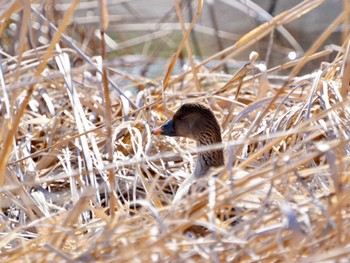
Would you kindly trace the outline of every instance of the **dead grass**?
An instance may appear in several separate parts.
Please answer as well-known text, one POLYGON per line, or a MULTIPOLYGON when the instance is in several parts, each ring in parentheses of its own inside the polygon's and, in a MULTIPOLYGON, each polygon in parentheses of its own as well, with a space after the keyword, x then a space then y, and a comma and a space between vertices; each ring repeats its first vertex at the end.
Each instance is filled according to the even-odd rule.
MULTIPOLYGON (((18 48, 14 56, 1 51, 2 66, 1 70, 0 169, 1 212, 0 223, 0 254, 3 262, 26 261, 42 262, 55 261, 147 262, 152 261, 309 262, 335 262, 349 258, 350 227, 349 190, 350 143, 349 68, 349 36, 347 31, 342 46, 324 50, 319 49, 339 24, 348 27, 349 7, 345 0, 343 11, 300 59, 266 70, 258 66, 258 54, 253 53, 248 62, 233 75, 219 71, 219 67, 277 28, 307 14, 324 1, 305 1, 241 37, 234 45, 200 62, 190 60, 189 70, 174 74, 173 70, 184 47, 189 55, 193 52, 188 42, 189 32, 196 22, 197 15, 189 26, 179 18, 184 37, 170 61, 163 79, 152 79, 124 73, 101 58, 86 54, 82 49, 83 43, 76 43, 65 34, 79 2, 74 0, 67 12, 59 13, 62 22, 56 28, 53 14, 45 16, 34 3, 15 1, 3 10, 0 16, 2 23, 0 34, 5 38, 11 18, 23 11, 17 43, 18 48), (181 104, 189 101, 203 101, 211 106, 222 126, 224 144, 210 147, 225 147, 227 164, 217 177, 209 177, 193 186, 191 193, 177 202, 173 202, 177 189, 193 169, 197 152, 208 148, 195 148, 192 140, 152 137, 150 130, 170 117, 181 104), (45 24, 51 31, 47 45, 31 49, 26 34, 40 34, 30 26, 29 19, 45 24), (331 61, 324 59, 318 70, 302 75, 298 73, 309 60, 334 56, 331 61), (206 66, 211 61, 218 65, 209 71, 206 66), (132 86, 138 91, 130 95, 125 92, 132 86), (288 75, 275 74, 290 68, 288 75)), ((106 30, 109 19, 106 10, 102 8, 101 30, 106 30)), ((176 14, 181 17, 183 7, 176 1, 176 14)), ((104 44, 94 52, 105 56, 104 44)), ((196 12, 201 13, 201 0, 196 12)))

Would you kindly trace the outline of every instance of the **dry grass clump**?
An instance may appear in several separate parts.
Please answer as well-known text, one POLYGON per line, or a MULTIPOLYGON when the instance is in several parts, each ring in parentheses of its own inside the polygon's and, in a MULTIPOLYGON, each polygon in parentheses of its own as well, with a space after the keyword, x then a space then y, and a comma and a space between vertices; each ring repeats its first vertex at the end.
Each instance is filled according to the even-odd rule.
MULTIPOLYGON (((89 56, 64 33, 78 3, 74 0, 57 28, 38 12, 35 5, 23 4, 16 1, 1 14, 1 21, 5 22, 22 10, 24 22, 31 15, 48 25, 52 32, 48 45, 30 49, 26 43, 27 23, 22 23, 17 56, 2 53, 1 83, 0 184, 1 193, 0 254, 2 262, 25 261, 101 261, 105 262, 192 261, 274 262, 278 261, 333 262, 349 257, 350 226, 349 191, 350 111, 348 95, 350 74, 349 35, 341 47, 318 51, 322 44, 339 24, 347 25, 348 8, 340 15, 300 59, 265 71, 258 62, 258 54, 253 53, 247 63, 232 76, 217 69, 236 54, 249 49, 251 44, 269 34, 274 28, 290 22, 319 5, 323 1, 306 1, 246 34, 234 45, 199 63, 190 60, 189 70, 173 75, 173 69, 184 47, 190 55, 192 49, 187 43, 189 33, 196 20, 196 15, 188 29, 181 20, 184 37, 167 68, 164 79, 152 79, 124 73, 98 57, 89 56), (222 126, 224 144, 209 147, 225 147, 227 165, 219 170, 219 175, 207 177, 193 185, 190 192, 179 201, 173 202, 177 189, 193 170, 196 152, 209 148, 196 148, 190 139, 152 137, 151 129, 169 118, 180 105, 189 101, 203 101, 211 106, 222 126), (333 54, 333 61, 322 63, 318 70, 298 77, 300 70, 308 61, 333 54), (216 68, 209 70, 205 65, 218 59, 216 68), (278 75, 274 73, 290 68, 288 75, 278 75), (125 93, 133 87, 133 93, 125 93)), ((102 41, 102 57, 105 57, 103 33, 109 21, 100 0, 102 41)), ((176 1, 176 12, 181 18, 181 9, 176 1)), ((0 34, 6 34, 4 22, 0 34)), ((201 13, 201 1, 196 12, 201 13)))

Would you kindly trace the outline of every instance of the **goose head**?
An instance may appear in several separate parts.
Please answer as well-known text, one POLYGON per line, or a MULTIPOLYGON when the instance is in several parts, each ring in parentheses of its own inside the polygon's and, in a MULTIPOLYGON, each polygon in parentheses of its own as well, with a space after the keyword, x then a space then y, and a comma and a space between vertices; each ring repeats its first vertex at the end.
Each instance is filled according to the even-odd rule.
MULTIPOLYGON (((189 138, 195 140, 198 146, 208 145, 222 142, 221 131, 220 126, 212 110, 207 106, 201 103, 185 103, 177 110, 172 119, 152 131, 153 135, 179 136, 189 138)), ((208 151, 199 153, 194 173, 195 177, 205 176, 211 167, 218 167, 224 165, 223 149, 219 149, 217 150, 208 150, 208 151)))

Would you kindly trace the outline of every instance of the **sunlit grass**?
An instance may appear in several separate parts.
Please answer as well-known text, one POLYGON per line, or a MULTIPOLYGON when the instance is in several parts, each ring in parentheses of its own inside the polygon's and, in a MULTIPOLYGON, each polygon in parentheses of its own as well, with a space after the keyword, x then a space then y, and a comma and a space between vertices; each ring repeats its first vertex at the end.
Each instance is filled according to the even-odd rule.
MULTIPOLYGON (((277 25, 287 23, 286 17, 292 20, 316 7, 321 1, 306 1, 300 5, 243 36, 238 42, 204 60, 193 61, 195 67, 191 67, 188 60, 184 58, 185 67, 179 67, 181 58, 173 57, 164 68, 163 78, 150 78, 125 73, 110 61, 104 61, 108 75, 108 91, 103 89, 99 41, 94 56, 85 54, 84 44, 63 36, 50 53, 51 38, 47 46, 34 49, 22 37, 22 51, 13 55, 2 52, 1 85, 0 149, 1 163, 0 187, 2 212, 0 218, 0 255, 3 262, 24 261, 101 261, 105 262, 150 261, 222 261, 245 262, 299 261, 316 262, 349 258, 349 224, 349 113, 349 38, 345 39, 343 45, 325 50, 320 48, 337 26, 341 25, 347 17, 345 10, 301 58, 264 71, 259 62, 262 58, 255 54, 246 58, 247 63, 233 74, 225 73, 220 66, 245 52, 250 54, 252 42, 268 34, 277 25), (178 188, 193 171, 197 151, 206 151, 209 147, 195 148, 193 141, 187 139, 151 136, 151 129, 166 121, 182 103, 199 100, 211 106, 222 126, 223 144, 210 146, 225 148, 226 166, 219 169, 218 177, 209 176, 194 184, 190 192, 177 202, 173 202, 178 188), (300 70, 311 60, 324 59, 318 70, 300 74, 300 70), (106 107, 105 94, 110 92, 110 108, 106 107), (179 74, 171 69, 172 64, 183 70, 179 74), (111 113, 111 124, 106 121, 106 110, 111 113), (219 65, 210 69, 205 65, 211 62, 219 65), (113 148, 110 156, 107 141, 113 148)), ((4 9, 4 18, 16 14, 24 8, 19 3, 16 9, 4 9)), ((65 21, 61 21, 61 32, 65 33, 65 21)), ((36 13, 31 12, 35 19, 43 22, 36 13)), ((4 27, 0 33, 7 34, 9 29, 4 27)), ((173 39, 179 46, 181 39, 173 39)))

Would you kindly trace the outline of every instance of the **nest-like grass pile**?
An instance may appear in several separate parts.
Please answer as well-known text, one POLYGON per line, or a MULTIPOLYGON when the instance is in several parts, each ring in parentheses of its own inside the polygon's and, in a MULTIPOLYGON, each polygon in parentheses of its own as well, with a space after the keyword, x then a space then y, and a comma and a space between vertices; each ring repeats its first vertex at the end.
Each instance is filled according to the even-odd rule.
MULTIPOLYGON (((204 64, 218 57, 225 59, 245 48, 254 40, 264 36, 287 16, 281 16, 247 34, 238 43, 198 65, 192 64, 192 69, 175 76, 171 74, 179 52, 171 60, 164 80, 143 78, 120 73, 99 60, 90 58, 63 35, 64 25, 57 29, 51 44, 38 50, 33 49, 22 53, 17 57, 8 57, 2 60, 2 89, 0 139, 1 238, 0 253, 3 263, 24 260, 39 262, 63 260, 72 261, 178 261, 197 260, 249 262, 303 260, 308 263, 349 258, 350 221, 349 166, 350 110, 348 97, 350 69, 349 56, 349 37, 339 49, 316 52, 332 30, 347 18, 345 10, 301 59, 266 71, 256 66, 257 53, 252 55, 249 62, 233 75, 207 69, 204 64), (196 153, 208 148, 195 148, 193 142, 185 139, 153 137, 149 130, 168 119, 183 102, 201 101, 210 105, 222 126, 224 144, 209 146, 225 148, 227 165, 219 170, 219 175, 205 177, 199 189, 194 188, 178 202, 172 203, 179 186, 192 171, 196 153), (335 52, 334 61, 322 63, 318 70, 305 76, 295 77, 306 61, 335 52), (138 88, 134 95, 127 96, 113 83, 116 78, 124 78, 138 88), (275 77, 274 72, 291 67, 289 76, 275 77), (57 44, 59 39, 69 48, 60 48, 57 44), (84 62, 78 66, 73 63, 77 57, 84 62)), ((290 10, 288 20, 311 7, 299 5, 300 10, 290 10)), ((185 41, 179 45, 179 51, 185 45, 185 41)))

